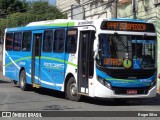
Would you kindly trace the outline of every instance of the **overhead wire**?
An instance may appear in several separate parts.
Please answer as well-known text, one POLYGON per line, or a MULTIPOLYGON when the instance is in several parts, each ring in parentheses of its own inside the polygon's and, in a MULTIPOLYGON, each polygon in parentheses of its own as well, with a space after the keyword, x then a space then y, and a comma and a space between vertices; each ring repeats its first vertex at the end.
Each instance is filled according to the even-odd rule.
MULTIPOLYGON (((153 9, 157 9, 160 10, 158 7, 154 6, 154 7, 147 9, 144 11, 138 11, 137 14, 145 12, 153 9)), ((129 15, 126 17, 130 17, 133 16, 133 13, 129 15)), ((151 1, 153 5, 154 5, 153 1, 151 1)), ((155 11, 156 13, 158 12, 156 11, 155 11)), ((139 16, 138 15, 138 17, 139 17, 139 16)))
MULTIPOLYGON (((94 9, 101 7, 105 5, 110 4, 115 1, 113 0, 111 1, 105 2, 105 3, 98 6, 96 6, 91 9, 81 12, 80 12, 76 14, 73 15, 75 16, 79 14, 83 14, 81 13, 87 12, 94 9)), ((91 3, 92 2, 94 3, 95 1, 91 1, 90 3, 90 0, 89 0, 85 2, 81 5, 87 5, 91 3)), ((41 7, 40 9, 43 11, 44 10, 50 9, 47 7, 41 7)), ((32 10, 28 10, 31 12, 39 11, 39 8, 32 10)), ((142 16, 138 16, 139 18, 142 17, 149 17, 147 16, 149 15, 144 15, 142 16)), ((146 10, 147 11, 154 9, 156 7, 153 7, 146 10)), ((140 11, 138 12, 136 13, 138 14, 146 11, 140 11)), ((129 14, 131 15, 129 15, 125 17, 130 17, 134 14, 129 14)), ((108 7, 106 6, 107 7, 103 10, 106 11, 104 10, 108 7)), ((98 19, 100 16, 99 14, 99 16, 98 19)), ((140 18, 143 19, 145 18, 140 18)), ((27 13, 26 11, 25 13, 27 13)), ((156 11, 155 13, 157 13, 156 11)), ((70 15, 69 17, 71 17, 70 15)), ((146 18, 148 19, 150 18, 146 18)), ((158 8, 157 7, 157 9, 158 9, 158 8)), ((94 15, 94 14, 93 13, 93 15, 94 15)))
MULTIPOLYGON (((84 11, 87 12, 97 8, 101 7, 110 3, 112 3, 112 1, 107 1, 109 2, 105 2, 104 4, 97 6, 94 7, 94 8, 87 10, 84 11)), ((77 15, 82 14, 84 12, 79 12, 81 13, 74 14, 77 15)), ((71 17, 70 15, 69 17, 71 17)))
MULTIPOLYGON (((115 0, 109 2, 108 0, 108 2, 103 4, 99 6, 97 6, 89 10, 85 11, 86 12, 91 10, 105 5, 109 3, 111 3, 115 0)), ((93 1, 89 0, 85 2, 80 6, 82 6, 87 5, 91 3, 92 1, 93 3, 97 1, 93 1)), ((47 10, 48 8, 49 7, 44 7, 40 10, 47 10)), ((39 8, 33 10, 35 10, 35 11, 31 10, 28 10, 33 12, 38 11, 39 11, 39 8)), ((146 10, 146 11, 156 8, 154 7, 152 8, 150 8, 146 10)), ((144 11, 139 11, 141 12, 137 12, 137 13, 146 12, 144 11)), ((80 12, 80 13, 74 15, 77 15, 82 13, 84 12, 80 12)), ((129 14, 129 17, 133 15, 132 13, 130 16, 129 14)), ((70 0, 69 2, 71 2, 70 0)), ((69 10, 71 10, 70 8, 69 10)), ((157 9, 158 9, 158 8, 157 7, 157 9)), ((128 17, 128 16, 127 15, 127 17, 128 17)))
MULTIPOLYGON (((82 3, 78 4, 77 2, 77 5, 84 6, 92 3, 96 3, 96 1, 94 0, 89 0, 87 1, 86 1, 82 3)), ((66 1, 68 2, 72 3, 69 5, 75 5, 70 1, 66 1)), ((64 12, 72 10, 70 9, 72 8, 69 9, 65 11, 62 12, 64 12)))
MULTIPOLYGON (((97 6, 93 8, 86 11, 85 12, 87 12, 96 8, 98 8, 107 4, 110 3, 114 2, 114 0, 110 2, 107 2, 99 6, 97 6)), ((81 5, 83 6, 91 3, 91 2, 95 2, 96 1, 91 1, 89 0, 85 2, 81 5)), ((38 11, 39 11, 39 8, 32 10, 28 10, 32 12, 38 11), (34 11, 34 10, 35 10, 36 11, 34 11)), ((46 10, 49 8, 47 7, 41 7, 41 10, 46 10)), ((84 10, 83 12, 80 12, 74 15, 74 16, 77 15, 84 13, 84 10)), ((146 10, 146 11, 150 10, 154 9, 155 7, 151 8, 150 8, 146 10)), ((144 12, 145 12, 145 11, 136 12, 139 13, 137 14, 144 12)), ((130 14, 132 15, 130 15, 125 17, 130 17, 134 14, 130 14)), ((144 17, 142 16, 137 16, 140 17, 144 17)), ((106 9, 105 7, 104 11, 106 9)), ((71 10, 70 8, 69 10, 71 10)), ((71 17, 70 15, 69 17, 71 17)), ((145 15, 144 14, 144 16, 145 16, 145 15)), ((98 18, 99 18, 99 17, 98 16, 98 18)))
MULTIPOLYGON (((97 17, 100 18, 100 17, 103 13, 108 7, 108 6, 107 6, 106 6, 103 11, 102 14, 101 14, 97 17)), ((110 5, 109 6, 113 6, 112 3, 116 1, 115 0, 111 0, 113 1, 109 4, 112 4, 110 5)))

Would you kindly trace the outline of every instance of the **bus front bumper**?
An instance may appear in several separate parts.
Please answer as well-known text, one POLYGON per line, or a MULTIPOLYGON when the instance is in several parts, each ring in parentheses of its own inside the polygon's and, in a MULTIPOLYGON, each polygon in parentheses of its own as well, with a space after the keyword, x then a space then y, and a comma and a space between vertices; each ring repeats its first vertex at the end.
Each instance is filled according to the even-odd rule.
POLYGON ((151 98, 156 96, 157 92, 157 87, 155 86, 148 90, 147 94, 129 94, 131 95, 125 94, 115 94, 115 91, 110 89, 103 85, 99 83, 99 84, 96 85, 95 92, 94 96, 96 97, 109 98, 151 98))

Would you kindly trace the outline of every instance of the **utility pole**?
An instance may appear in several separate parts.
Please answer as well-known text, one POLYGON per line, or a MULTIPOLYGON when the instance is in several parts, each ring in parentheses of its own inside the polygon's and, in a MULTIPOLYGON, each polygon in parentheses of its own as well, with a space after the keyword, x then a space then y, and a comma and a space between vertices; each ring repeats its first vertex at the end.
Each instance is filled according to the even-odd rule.
POLYGON ((117 8, 118 0, 113 0, 112 7, 111 5, 112 14, 112 18, 117 18, 117 8))
POLYGON ((137 12, 137 0, 132 0, 132 5, 133 9, 132 7, 133 11, 133 18, 136 19, 137 19, 137 14, 136 16, 137 12))

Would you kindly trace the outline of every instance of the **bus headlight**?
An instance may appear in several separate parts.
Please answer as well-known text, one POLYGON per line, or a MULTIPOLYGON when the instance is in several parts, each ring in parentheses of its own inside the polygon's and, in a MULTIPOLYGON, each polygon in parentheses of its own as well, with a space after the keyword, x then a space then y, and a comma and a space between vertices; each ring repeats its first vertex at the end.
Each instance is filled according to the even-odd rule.
POLYGON ((104 84, 107 88, 111 89, 111 84, 107 81, 105 79, 104 84))
POLYGON ((156 80, 153 80, 150 85, 150 89, 153 88, 156 84, 156 80))
POLYGON ((98 76, 99 77, 97 77, 99 82, 108 88, 111 89, 112 87, 110 83, 111 82, 109 82, 106 80, 105 80, 102 78, 98 76))

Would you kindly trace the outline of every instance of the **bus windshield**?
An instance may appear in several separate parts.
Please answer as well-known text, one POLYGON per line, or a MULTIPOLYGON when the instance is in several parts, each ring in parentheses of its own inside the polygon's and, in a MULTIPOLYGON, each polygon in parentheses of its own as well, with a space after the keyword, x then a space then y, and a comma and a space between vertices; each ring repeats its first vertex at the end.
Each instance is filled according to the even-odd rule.
POLYGON ((125 68, 134 69, 155 69, 156 65, 155 58, 156 60, 156 37, 152 36, 142 36, 124 35, 114 35, 104 34, 100 34, 99 37, 99 47, 98 51, 97 60, 98 65, 102 67, 106 67, 112 69, 116 68, 121 69, 127 69, 125 68))

